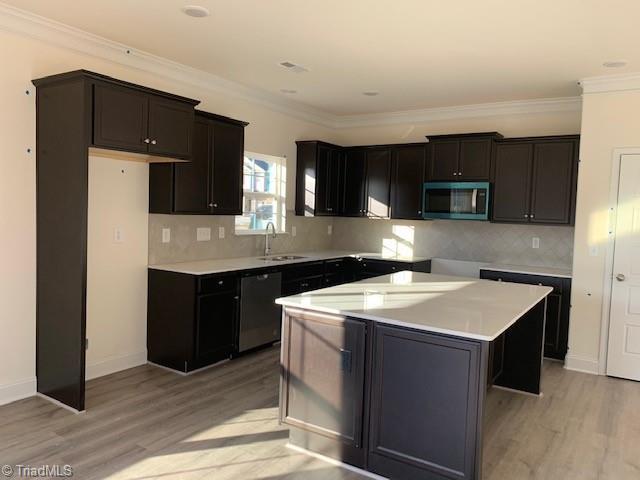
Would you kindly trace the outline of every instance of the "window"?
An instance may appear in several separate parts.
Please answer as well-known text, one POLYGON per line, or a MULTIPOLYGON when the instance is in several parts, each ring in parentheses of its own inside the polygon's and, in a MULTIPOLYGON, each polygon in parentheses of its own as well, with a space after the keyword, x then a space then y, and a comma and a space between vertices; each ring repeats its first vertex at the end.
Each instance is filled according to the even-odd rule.
POLYGON ((248 152, 245 152, 243 174, 243 212, 241 216, 236 216, 235 225, 236 234, 255 234, 264 233, 268 223, 272 221, 277 232, 281 233, 285 231, 285 221, 286 209, 285 205, 286 187, 286 158, 248 152))

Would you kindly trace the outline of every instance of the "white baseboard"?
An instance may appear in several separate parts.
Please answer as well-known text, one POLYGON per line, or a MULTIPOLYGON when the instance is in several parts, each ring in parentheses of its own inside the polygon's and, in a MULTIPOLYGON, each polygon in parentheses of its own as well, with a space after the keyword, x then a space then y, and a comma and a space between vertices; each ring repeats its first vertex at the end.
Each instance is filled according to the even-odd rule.
POLYGON ((85 376, 86 380, 90 380, 113 373, 145 364, 147 363, 147 350, 127 355, 110 357, 101 361, 86 365, 86 369, 85 376))
POLYGON ((599 363, 597 359, 575 355, 567 354, 565 359, 565 363, 564 368, 568 370, 576 371, 586 373, 598 375, 599 373, 599 363))
POLYGON ((85 410, 81 411, 80 411, 61 402, 53 398, 43 394, 39 392, 36 392, 36 396, 37 396, 48 401, 48 402, 52 403, 57 406, 67 410, 75 414, 80 414, 85 412, 85 410))
POLYGON ((6 404, 35 395, 37 382, 35 377, 9 384, 0 385, 0 405, 6 404))

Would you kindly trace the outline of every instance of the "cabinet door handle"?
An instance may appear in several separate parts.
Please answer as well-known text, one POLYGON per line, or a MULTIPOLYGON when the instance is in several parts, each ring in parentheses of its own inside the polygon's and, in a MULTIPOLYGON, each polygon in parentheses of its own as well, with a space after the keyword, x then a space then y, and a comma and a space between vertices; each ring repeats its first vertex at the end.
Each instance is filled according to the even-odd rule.
POLYGON ((416 213, 421 214, 422 214, 422 210, 421 212, 420 210, 416 213))
POLYGON ((155 140, 151 140, 151 144, 154 145, 158 144, 157 143, 157 140, 153 139, 155 140))
POLYGON ((524 218, 529 218, 529 215, 528 214, 524 214, 524 218))
POLYGON ((453 172, 453 175, 456 176, 459 174, 457 172, 453 172))
POLYGON ((534 218, 534 214, 532 214, 531 213, 530 218, 534 218))
POLYGON ((151 143, 150 142, 150 139, 148 138, 146 138, 142 141, 147 144, 151 143))

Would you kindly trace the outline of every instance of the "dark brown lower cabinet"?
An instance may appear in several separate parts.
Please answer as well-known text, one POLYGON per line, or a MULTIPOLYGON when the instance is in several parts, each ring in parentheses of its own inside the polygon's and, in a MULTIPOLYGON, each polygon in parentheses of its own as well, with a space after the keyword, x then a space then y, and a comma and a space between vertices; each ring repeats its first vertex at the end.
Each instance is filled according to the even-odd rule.
POLYGON ((555 290, 547 297, 544 353, 545 357, 564 361, 568 348, 568 338, 571 289, 571 279, 539 275, 533 275, 487 270, 480 270, 480 278, 499 281, 550 286, 555 290))
POLYGON ((284 315, 283 344, 293 348, 283 349, 281 395, 281 422, 294 427, 290 434, 299 437, 304 444, 312 444, 313 449, 340 459, 344 462, 363 467, 365 456, 363 446, 363 415, 365 388, 366 322, 358 320, 314 313, 284 315))
POLYGON ((234 274, 209 275, 199 276, 149 269, 148 280, 147 348, 149 361, 170 368, 183 372, 189 372, 212 364, 218 361, 229 358, 235 350, 239 302, 239 278, 234 274))
POLYGON ((479 417, 478 392, 482 385, 481 372, 481 346, 479 342, 459 340, 395 327, 376 326, 372 376, 368 466, 370 471, 386 477, 408 479, 476 478, 477 458, 479 454, 476 450, 479 417), (447 383, 446 378, 456 379, 447 383))
POLYGON ((230 356, 234 349, 235 323, 233 319, 237 318, 239 296, 236 288, 233 284, 229 290, 198 296, 197 303, 196 321, 195 362, 197 366, 205 366, 230 356))

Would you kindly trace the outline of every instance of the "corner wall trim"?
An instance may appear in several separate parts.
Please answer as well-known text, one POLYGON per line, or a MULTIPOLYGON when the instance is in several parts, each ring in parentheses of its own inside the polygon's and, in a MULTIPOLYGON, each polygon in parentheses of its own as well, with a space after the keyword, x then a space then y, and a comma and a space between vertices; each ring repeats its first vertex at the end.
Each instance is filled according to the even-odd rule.
POLYGON ((86 370, 85 379, 89 380, 121 371, 130 368, 142 365, 147 363, 147 350, 120 356, 114 356, 91 364, 87 363, 86 370))
POLYGON ((581 80, 579 84, 582 88, 584 94, 603 93, 634 90, 640 90, 640 73, 626 73, 628 74, 610 75, 590 77, 581 80))
POLYGON ((25 379, 10 384, 0 385, 0 405, 2 405, 33 396, 36 394, 36 388, 37 382, 36 377, 25 379))
MULTIPOLYGON (((261 105, 270 110, 333 129, 414 123, 425 123, 433 121, 514 114, 527 114, 547 112, 581 111, 581 97, 568 97, 533 99, 388 112, 372 114, 336 115, 255 87, 249 87, 214 74, 163 58, 79 29, 0 2, 0 30, 29 37, 53 45, 140 70, 167 79, 204 90, 220 93, 261 105)), ((42 76, 61 72, 41 72, 42 76)))
POLYGON ((598 360, 586 357, 575 355, 567 354, 565 360, 565 369, 579 372, 597 375, 599 374, 599 364, 598 360))

